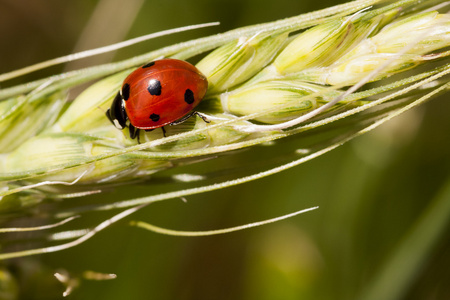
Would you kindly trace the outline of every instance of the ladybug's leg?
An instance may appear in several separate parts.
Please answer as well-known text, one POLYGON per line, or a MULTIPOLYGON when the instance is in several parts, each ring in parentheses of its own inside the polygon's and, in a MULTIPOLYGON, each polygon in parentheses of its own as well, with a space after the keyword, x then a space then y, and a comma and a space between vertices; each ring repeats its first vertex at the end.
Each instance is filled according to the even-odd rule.
POLYGON ((188 119, 194 115, 196 115, 203 119, 206 123, 210 123, 206 116, 196 111, 193 111, 180 119, 173 122, 168 125, 176 125, 180 124, 184 122, 188 119))
POLYGON ((206 117, 207 116, 203 114, 196 111, 194 111, 193 114, 194 116, 194 114, 200 117, 205 123, 210 123, 211 121, 206 117))
POLYGON ((129 124, 129 134, 131 139, 133 139, 137 138, 138 143, 140 144, 140 130, 134 127, 133 125, 129 124))
POLYGON ((129 134, 131 139, 137 138, 136 137, 136 129, 133 125, 129 124, 129 134))
POLYGON ((138 144, 140 144, 140 129, 136 129, 135 134, 136 139, 137 137, 138 144))
POLYGON ((136 135, 138 143, 139 145, 140 143, 140 129, 136 129, 136 135))
POLYGON ((194 113, 195 112, 192 112, 179 119, 169 124, 169 125, 173 126, 171 125, 178 125, 184 122, 191 117, 194 113))

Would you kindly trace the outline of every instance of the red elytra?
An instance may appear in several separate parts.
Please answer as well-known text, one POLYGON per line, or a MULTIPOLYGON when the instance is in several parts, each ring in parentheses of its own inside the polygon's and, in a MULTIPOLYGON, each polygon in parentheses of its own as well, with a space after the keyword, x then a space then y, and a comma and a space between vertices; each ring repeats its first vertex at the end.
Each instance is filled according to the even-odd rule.
POLYGON ((130 122, 135 128, 148 130, 158 128, 172 123, 187 115, 190 112, 198 105, 206 93, 208 85, 206 77, 196 68, 192 65, 184 61, 173 59, 162 59, 147 64, 135 70, 125 79, 121 89, 121 96, 124 101, 124 105, 127 116, 130 122))

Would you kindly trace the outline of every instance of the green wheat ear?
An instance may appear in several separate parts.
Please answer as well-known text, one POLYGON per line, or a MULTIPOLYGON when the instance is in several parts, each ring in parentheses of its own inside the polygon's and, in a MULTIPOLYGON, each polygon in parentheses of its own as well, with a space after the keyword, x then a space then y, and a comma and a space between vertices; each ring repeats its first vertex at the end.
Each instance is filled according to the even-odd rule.
MULTIPOLYGON (((271 142, 295 135, 302 149, 293 163, 256 175, 221 184, 113 204, 102 208, 124 207, 217 189, 269 175, 318 156, 446 90, 449 84, 444 76, 449 73, 450 17, 433 9, 436 1, 403 0, 392 3, 380 0, 362 0, 275 22, 252 26, 163 48, 127 60, 66 73, 0 90, 0 211, 6 212, 37 204, 48 199, 85 195, 106 185, 130 183, 166 169, 212 157, 234 150, 271 142), (158 130, 140 133, 141 145, 129 138, 126 132, 118 130, 105 118, 105 113, 125 77, 136 67, 146 62, 163 57, 187 59, 200 54, 205 54, 197 66, 208 78, 209 89, 199 108, 212 121, 208 125, 199 118, 192 118, 183 124, 167 127, 167 138, 158 130), (86 89, 73 101, 68 101, 67 94, 70 89, 93 79, 99 80, 86 89), (402 71, 417 69, 413 75, 402 71), (60 181, 72 184, 70 189, 60 181), (360 92, 351 90, 356 88, 363 87, 360 92)), ((1 81, 66 59, 57 59, 37 67, 1 75, 1 81)))

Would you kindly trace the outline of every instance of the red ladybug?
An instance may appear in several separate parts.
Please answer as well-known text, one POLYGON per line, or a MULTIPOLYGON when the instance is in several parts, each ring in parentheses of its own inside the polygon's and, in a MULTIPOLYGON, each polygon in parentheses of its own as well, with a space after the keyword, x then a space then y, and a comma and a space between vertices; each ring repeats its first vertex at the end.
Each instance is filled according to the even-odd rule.
POLYGON ((208 122, 204 116, 193 110, 200 102, 206 93, 208 85, 206 77, 194 66, 184 61, 173 59, 162 59, 144 65, 132 72, 124 81, 121 89, 112 102, 111 108, 107 110, 106 114, 110 121, 120 130, 129 127, 130 137, 133 139, 137 137, 139 142, 139 130, 143 129, 148 131, 158 128, 162 128, 165 136, 165 130, 162 126, 180 124, 196 113, 204 120, 208 122))

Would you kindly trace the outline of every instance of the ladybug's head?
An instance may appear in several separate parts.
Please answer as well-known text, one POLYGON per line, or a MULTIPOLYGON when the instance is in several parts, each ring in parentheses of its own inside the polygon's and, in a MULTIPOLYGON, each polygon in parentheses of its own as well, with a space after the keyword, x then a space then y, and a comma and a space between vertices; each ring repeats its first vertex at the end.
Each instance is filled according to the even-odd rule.
POLYGON ((122 130, 126 127, 126 123, 128 119, 128 117, 125 109, 124 102, 119 92, 114 99, 112 103, 111 108, 107 110, 106 115, 108 118, 117 128, 122 130))

